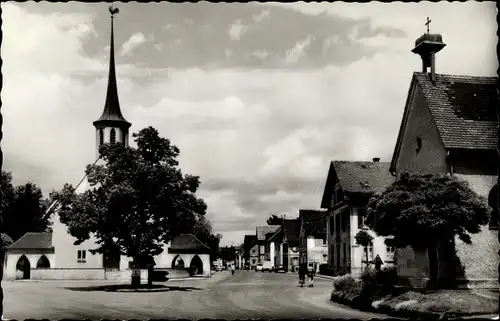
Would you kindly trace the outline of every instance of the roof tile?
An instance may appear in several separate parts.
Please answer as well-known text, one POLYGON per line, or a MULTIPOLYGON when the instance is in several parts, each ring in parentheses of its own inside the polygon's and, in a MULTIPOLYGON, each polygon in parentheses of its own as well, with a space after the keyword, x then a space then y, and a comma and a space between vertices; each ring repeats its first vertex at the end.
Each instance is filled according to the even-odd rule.
POLYGON ((436 74, 436 84, 433 84, 428 74, 424 73, 414 73, 417 81, 420 86, 443 142, 446 148, 485 149, 496 149, 498 139, 497 134, 498 121, 496 114, 496 107, 499 102, 499 96, 497 90, 497 77, 478 77, 436 74))
POLYGON ((41 232, 37 233, 33 232, 28 232, 10 246, 8 247, 9 251, 11 249, 53 249, 52 240, 52 233, 48 232, 41 232))
POLYGON ((332 163, 342 188, 345 192, 352 193, 370 193, 381 192, 391 184, 393 183, 395 179, 390 172, 390 163, 386 162, 372 162, 350 161, 333 161, 332 163))

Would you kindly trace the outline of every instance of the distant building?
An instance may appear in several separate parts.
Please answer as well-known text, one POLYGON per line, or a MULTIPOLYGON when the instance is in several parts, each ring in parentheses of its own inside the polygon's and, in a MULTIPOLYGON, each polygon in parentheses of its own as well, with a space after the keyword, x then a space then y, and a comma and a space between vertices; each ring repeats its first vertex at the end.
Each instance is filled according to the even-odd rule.
POLYGON ((304 263, 313 262, 317 264, 317 269, 319 272, 319 265, 328 263, 327 262, 328 249, 326 239, 326 224, 327 212, 323 210, 311 210, 301 209, 299 212, 299 217, 298 219, 300 228, 299 229, 299 264, 304 263))
POLYGON ((258 263, 259 257, 257 239, 256 235, 245 235, 244 240, 243 246, 243 250, 244 264, 247 265, 253 270, 258 263))
POLYGON ((259 255, 259 259, 258 263, 262 263, 265 261, 270 261, 274 262, 275 252, 275 248, 271 248, 269 240, 272 235, 280 228, 280 225, 265 225, 261 226, 256 226, 256 242, 258 246, 259 255))
MULTIPOLYGON (((405 170, 412 172, 445 173, 456 176, 468 182, 474 191, 487 198, 494 198, 494 192, 497 181, 497 130, 498 122, 496 111, 499 101, 497 89, 498 79, 494 77, 479 77, 436 74, 435 56, 445 46, 441 35, 427 33, 416 40, 413 52, 421 56, 423 70, 413 74, 390 169, 395 175, 405 170)), ((480 233, 472 235, 472 245, 466 245, 457 238, 455 244, 458 257, 465 270, 464 278, 497 287, 498 268, 498 243, 497 239, 498 227, 495 223, 481 229, 480 233)), ((423 285, 429 274, 426 252, 416 252, 409 247, 402 251, 398 251, 398 273, 414 285, 423 285)), ((438 250, 440 268, 439 277, 443 277, 456 266, 446 266, 454 249, 441 245, 438 250)))
POLYGON ((365 216, 365 208, 371 196, 377 192, 381 192, 395 181, 389 170, 390 164, 381 162, 376 157, 373 162, 333 161, 330 166, 320 207, 328 210, 327 221, 328 263, 336 274, 351 274, 357 277, 361 275, 362 270, 366 265, 366 250, 368 254, 368 260, 372 261, 378 254, 387 266, 394 262, 394 248, 385 244, 383 237, 377 237, 375 233, 369 230, 364 224, 365 216), (364 230, 374 237, 371 245, 366 248, 361 247, 356 244, 355 237, 359 230, 364 230))

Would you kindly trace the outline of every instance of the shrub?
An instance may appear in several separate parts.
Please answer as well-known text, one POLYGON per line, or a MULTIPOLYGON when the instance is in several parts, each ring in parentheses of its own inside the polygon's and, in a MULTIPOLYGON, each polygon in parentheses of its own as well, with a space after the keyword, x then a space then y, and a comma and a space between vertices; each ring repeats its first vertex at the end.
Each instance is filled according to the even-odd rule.
POLYGON ((337 291, 342 291, 346 292, 352 290, 356 284, 356 280, 350 275, 344 275, 334 279, 333 282, 334 290, 337 291))
POLYGON ((397 269, 394 267, 387 267, 378 272, 377 273, 377 278, 378 284, 384 288, 384 289, 389 290, 393 289, 398 282, 398 278, 397 269))

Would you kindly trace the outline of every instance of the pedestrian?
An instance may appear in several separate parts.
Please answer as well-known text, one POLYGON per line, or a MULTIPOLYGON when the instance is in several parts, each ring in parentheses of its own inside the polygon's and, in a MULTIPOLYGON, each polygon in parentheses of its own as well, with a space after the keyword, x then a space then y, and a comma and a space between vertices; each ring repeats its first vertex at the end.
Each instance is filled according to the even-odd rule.
POLYGON ((307 273, 305 264, 301 263, 299 265, 299 283, 301 287, 303 287, 305 282, 306 273, 306 271, 307 273))
POLYGON ((315 263, 310 263, 308 266, 308 274, 309 278, 308 279, 309 283, 308 285, 309 287, 313 287, 314 278, 316 267, 315 263))
POLYGON ((231 265, 231 272, 233 276, 235 272, 235 265, 231 265))

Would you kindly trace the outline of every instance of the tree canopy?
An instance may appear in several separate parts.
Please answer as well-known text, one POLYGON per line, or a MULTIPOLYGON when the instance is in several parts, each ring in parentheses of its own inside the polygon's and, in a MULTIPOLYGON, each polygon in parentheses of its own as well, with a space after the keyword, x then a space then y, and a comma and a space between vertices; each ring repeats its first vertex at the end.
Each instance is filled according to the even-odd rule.
POLYGON ((382 193, 371 198, 368 204, 366 224, 380 236, 392 236, 395 247, 434 245, 440 239, 453 239, 456 234, 465 243, 471 243, 470 233, 478 233, 483 225, 487 224, 490 210, 484 198, 479 196, 470 188, 468 183, 455 177, 443 174, 423 174, 419 173, 411 174, 405 171, 397 178, 395 182, 382 193))
POLYGON ((282 218, 274 214, 271 214, 269 218, 267 219, 266 223, 269 225, 281 225, 282 223, 282 218))
POLYGON ((52 194, 52 198, 59 202, 59 214, 61 222, 67 225, 69 233, 77 239, 76 244, 82 243, 92 235, 97 239, 98 247, 91 253, 106 253, 112 244, 122 255, 134 258, 134 261, 160 254, 163 250, 163 245, 179 234, 191 233, 196 222, 196 218, 204 215, 206 211, 206 203, 195 195, 200 185, 199 176, 184 175, 178 166, 179 149, 167 139, 160 137, 158 131, 151 126, 132 135, 138 148, 127 147, 122 144, 102 144, 99 151, 102 163, 88 165, 86 170, 87 178, 91 188, 81 194, 76 195, 74 186, 66 184, 61 191, 52 194))
MULTIPOLYGON (((438 284, 439 265, 437 251, 438 244, 453 244, 456 235, 464 242, 470 245, 471 241, 470 234, 479 233, 482 225, 488 224, 490 210, 485 198, 479 196, 472 190, 467 182, 446 174, 429 174, 404 172, 383 192, 371 198, 367 206, 367 215, 366 224, 380 236, 392 236, 391 244, 399 248, 410 246, 416 249, 426 249, 429 260, 430 281, 429 286, 434 287, 438 284)), ((454 274, 444 276, 443 280, 454 279, 454 274)))
POLYGON ((0 191, 2 194, 2 201, 0 205, 0 211, 3 222, 2 230, 8 234, 15 242, 27 232, 43 232, 47 230, 49 225, 49 216, 45 214, 49 202, 43 196, 41 189, 34 184, 29 182, 22 185, 14 186, 12 182, 13 177, 11 172, 2 171, 0 183, 0 191))
POLYGON ((203 215, 197 215, 196 222, 194 225, 192 233, 203 243, 210 247, 211 251, 210 252, 210 257, 211 261, 215 260, 218 256, 219 252, 219 245, 222 238, 222 234, 213 234, 211 222, 203 215))

